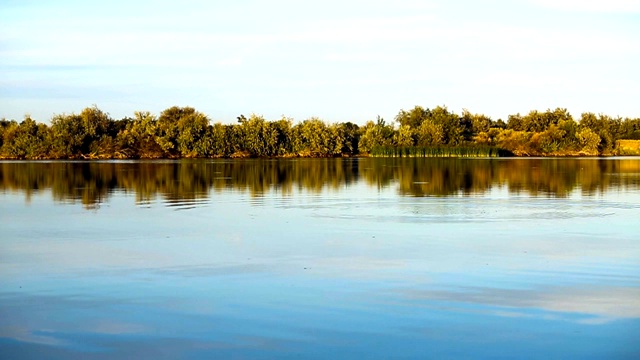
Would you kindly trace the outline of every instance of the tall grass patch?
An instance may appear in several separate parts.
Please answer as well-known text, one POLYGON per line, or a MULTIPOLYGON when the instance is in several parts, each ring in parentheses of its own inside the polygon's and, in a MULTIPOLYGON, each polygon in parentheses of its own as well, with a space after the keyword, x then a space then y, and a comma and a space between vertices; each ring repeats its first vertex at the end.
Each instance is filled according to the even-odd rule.
POLYGON ((370 153, 371 156, 378 157, 503 157, 513 155, 508 151, 500 148, 487 146, 458 146, 454 147, 446 146, 436 146, 434 147, 374 147, 370 153))

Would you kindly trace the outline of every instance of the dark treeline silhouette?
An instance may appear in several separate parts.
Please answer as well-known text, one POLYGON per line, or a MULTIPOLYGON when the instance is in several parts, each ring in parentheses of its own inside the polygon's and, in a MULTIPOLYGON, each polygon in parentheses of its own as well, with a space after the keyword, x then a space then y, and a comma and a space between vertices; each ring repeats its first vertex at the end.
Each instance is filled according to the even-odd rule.
POLYGON ((440 106, 430 109, 417 106, 407 111, 401 110, 391 124, 380 118, 360 126, 350 122, 329 124, 317 118, 311 118, 295 124, 289 117, 269 122, 259 115, 239 116, 237 124, 212 123, 206 115, 189 107, 170 107, 157 116, 147 112, 136 112, 133 117, 115 120, 94 105, 77 114, 54 115, 49 125, 38 123, 27 115, 22 122, 0 119, 0 158, 11 159, 124 159, 278 157, 329 157, 363 155, 384 156, 490 156, 508 154, 519 156, 610 155, 640 155, 640 120, 583 113, 577 121, 564 109, 531 112, 526 115, 510 115, 506 122, 464 110, 460 115, 440 106))
POLYGON ((239 161, 222 160, 140 161, 88 161, 0 162, 0 191, 22 191, 28 200, 36 193, 50 190, 55 200, 61 202, 80 202, 89 209, 105 201, 115 192, 133 193, 140 204, 158 199, 163 200, 166 204, 192 202, 207 199, 214 193, 231 189, 248 193, 256 198, 275 191, 285 197, 296 191, 320 192, 324 190, 338 191, 359 182, 364 182, 372 187, 381 189, 396 185, 400 194, 411 196, 440 196, 482 194, 496 188, 503 188, 512 193, 524 192, 533 196, 554 197, 565 197, 577 191, 588 196, 615 188, 640 188, 640 159, 480 159, 474 160, 435 158, 356 158, 352 159, 250 159, 239 161))

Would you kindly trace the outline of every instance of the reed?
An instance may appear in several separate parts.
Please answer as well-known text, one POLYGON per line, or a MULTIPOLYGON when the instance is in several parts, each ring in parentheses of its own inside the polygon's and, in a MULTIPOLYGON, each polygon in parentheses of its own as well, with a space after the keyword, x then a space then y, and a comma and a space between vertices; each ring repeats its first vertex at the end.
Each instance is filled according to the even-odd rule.
POLYGON ((391 147, 374 147, 370 153, 370 156, 377 157, 480 157, 484 158, 489 157, 504 157, 513 155, 509 151, 495 147, 485 146, 455 146, 413 147, 391 147))

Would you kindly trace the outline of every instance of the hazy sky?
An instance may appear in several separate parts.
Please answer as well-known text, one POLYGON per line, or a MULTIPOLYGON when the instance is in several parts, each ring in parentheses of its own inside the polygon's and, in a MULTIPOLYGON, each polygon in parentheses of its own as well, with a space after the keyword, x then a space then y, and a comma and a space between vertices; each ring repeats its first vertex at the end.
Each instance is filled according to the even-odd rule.
POLYGON ((284 115, 299 121, 314 115, 328 121, 351 121, 362 123, 379 115, 391 121, 400 109, 445 105, 458 113, 464 108, 498 119, 516 113, 564 106, 577 118, 583 111, 640 118, 640 0, 393 0, 334 0, 312 1, 286 0, 141 1, 1 0, 0 5, 0 116, 20 120, 27 112, 40 122, 47 122, 53 114, 77 112, 94 104, 118 120, 140 109, 158 113, 172 105, 191 106, 209 115, 213 121, 232 122, 240 114, 258 113, 272 120, 284 115))

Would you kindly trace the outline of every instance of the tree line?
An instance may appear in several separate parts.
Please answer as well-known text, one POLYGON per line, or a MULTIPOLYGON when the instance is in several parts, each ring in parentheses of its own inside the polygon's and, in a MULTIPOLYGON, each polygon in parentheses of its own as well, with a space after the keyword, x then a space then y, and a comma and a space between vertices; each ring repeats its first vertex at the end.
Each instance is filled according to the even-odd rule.
MULTIPOLYGON (((443 152, 424 149, 468 149, 489 148, 517 156, 640 155, 640 118, 632 119, 585 113, 576 121, 566 109, 540 111, 534 110, 525 115, 509 115, 506 122, 500 119, 496 121, 482 114, 473 114, 465 110, 459 115, 440 105, 432 109, 417 106, 409 110, 401 110, 390 124, 380 117, 361 126, 350 122, 328 123, 317 118, 310 118, 298 123, 287 117, 270 121, 259 115, 239 116, 235 124, 212 123, 208 116, 190 107, 170 107, 157 116, 149 112, 135 112, 133 116, 115 120, 94 105, 78 113, 54 115, 49 125, 37 122, 27 115, 22 122, 4 119, 0 120, 0 158, 11 159, 123 159, 190 158, 281 157, 329 157, 367 155, 426 156, 443 152), (420 153, 409 149, 423 149, 420 153)), ((464 151, 470 154, 483 153, 476 151, 464 151)), ((450 150, 446 154, 457 153, 450 150)))

